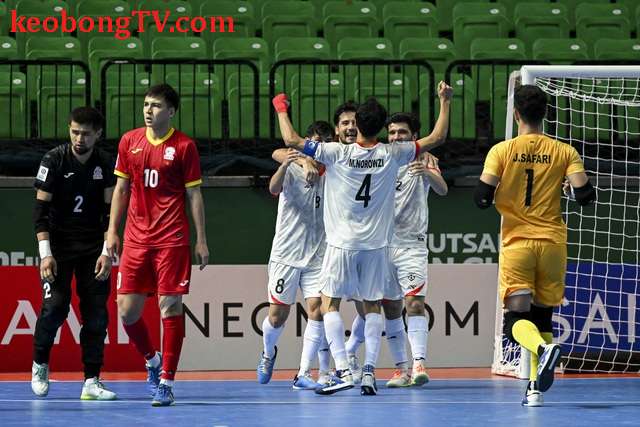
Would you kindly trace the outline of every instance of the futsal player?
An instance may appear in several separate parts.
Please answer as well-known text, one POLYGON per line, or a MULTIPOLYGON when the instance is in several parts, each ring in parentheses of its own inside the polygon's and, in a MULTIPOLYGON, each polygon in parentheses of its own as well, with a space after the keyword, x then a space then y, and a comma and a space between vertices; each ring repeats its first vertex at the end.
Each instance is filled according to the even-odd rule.
POLYGON ((114 186, 112 158, 95 146, 102 134, 103 116, 91 106, 73 109, 69 117, 70 142, 60 145, 46 153, 41 162, 35 182, 36 196, 34 220, 40 255, 40 272, 43 300, 34 335, 31 388, 37 396, 47 396, 49 389, 49 364, 50 354, 57 332, 69 313, 72 293, 71 284, 74 275, 76 279, 76 291, 79 297, 82 322, 80 341, 85 378, 80 398, 84 400, 116 400, 116 394, 106 388, 100 379, 108 321, 107 301, 110 293, 110 281, 111 261, 106 252, 105 232, 108 224, 109 205, 114 186))
POLYGON ((201 181, 200 160, 194 141, 170 125, 179 105, 179 96, 170 85, 161 84, 152 87, 146 92, 143 105, 145 127, 134 129, 124 134, 119 144, 115 173, 118 177, 113 197, 107 243, 107 248, 111 256, 120 249, 119 227, 125 210, 127 215, 123 249, 117 280, 118 308, 124 328, 135 347, 146 361, 149 387, 153 397, 152 406, 168 406, 174 403, 173 386, 184 335, 184 319, 182 295, 187 294, 190 288, 191 268, 190 232, 184 202, 188 200, 196 232, 195 252, 199 258, 201 270, 207 265, 209 255, 205 231, 204 203, 200 189, 201 181), (142 315, 147 296, 157 294, 162 321, 162 353, 157 352, 152 343, 142 315))
POLYGON ((553 343, 552 319, 553 307, 560 305, 563 297, 567 254, 566 248, 567 230, 561 216, 560 201, 560 189, 565 176, 573 188, 577 202, 583 206, 595 201, 596 192, 587 176, 581 159, 575 148, 542 134, 542 124, 547 108, 547 95, 535 85, 523 85, 516 89, 514 96, 515 118, 518 125, 518 134, 516 138, 498 143, 488 153, 481 176, 474 195, 475 203, 481 208, 489 208, 495 199, 495 205, 502 218, 501 232, 502 244, 499 260, 499 291, 506 310, 504 317, 504 334, 531 353, 531 373, 522 404, 526 406, 542 406, 543 400, 542 393, 550 388, 554 379, 554 369, 561 356, 560 346, 553 343))

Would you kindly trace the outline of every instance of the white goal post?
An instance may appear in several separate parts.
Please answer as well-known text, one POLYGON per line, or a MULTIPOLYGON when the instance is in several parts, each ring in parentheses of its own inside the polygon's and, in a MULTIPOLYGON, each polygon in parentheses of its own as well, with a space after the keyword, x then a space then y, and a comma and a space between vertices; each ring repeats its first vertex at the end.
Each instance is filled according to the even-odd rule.
MULTIPOLYGON (((561 307, 554 312, 554 339, 562 344, 563 357, 561 368, 569 372, 640 372, 640 337, 635 338, 640 326, 640 66, 552 66, 537 65, 523 67, 511 75, 509 80, 505 140, 514 137, 513 96, 517 84, 535 84, 547 93, 550 103, 543 127, 544 133, 577 149, 583 160, 589 177, 597 192, 596 206, 583 208, 563 197, 563 218, 568 228, 568 260, 565 299, 561 307)), ((492 368, 494 373, 528 379, 529 362, 521 357, 529 355, 502 335, 503 312, 502 304, 499 300, 496 311, 495 347, 492 368)))

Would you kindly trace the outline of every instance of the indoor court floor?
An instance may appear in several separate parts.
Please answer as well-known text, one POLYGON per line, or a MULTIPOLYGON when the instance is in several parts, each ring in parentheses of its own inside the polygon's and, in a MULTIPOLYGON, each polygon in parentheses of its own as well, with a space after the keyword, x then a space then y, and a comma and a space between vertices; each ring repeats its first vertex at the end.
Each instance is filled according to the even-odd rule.
POLYGON ((260 426, 406 426, 598 426, 640 426, 640 375, 558 376, 553 386, 545 395, 545 407, 526 408, 519 405, 526 382, 504 377, 492 376, 487 369, 434 369, 430 371, 432 380, 422 388, 385 389, 383 379, 390 376, 391 370, 380 370, 378 380, 379 392, 377 396, 360 396, 359 387, 330 396, 319 396, 309 391, 295 391, 290 388, 293 371, 278 371, 269 385, 260 385, 255 382, 253 372, 180 373, 175 388, 176 406, 153 409, 143 381, 144 374, 104 374, 105 383, 118 394, 119 400, 111 402, 84 402, 79 400, 81 386, 80 375, 75 373, 53 373, 49 397, 37 398, 32 394, 27 374, 0 374, 0 426, 9 426, 260 426))

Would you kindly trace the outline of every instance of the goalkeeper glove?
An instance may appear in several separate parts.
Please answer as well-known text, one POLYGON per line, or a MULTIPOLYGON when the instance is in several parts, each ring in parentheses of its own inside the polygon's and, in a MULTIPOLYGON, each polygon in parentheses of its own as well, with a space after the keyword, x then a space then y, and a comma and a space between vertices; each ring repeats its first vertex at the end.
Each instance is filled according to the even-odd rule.
POLYGON ((289 102, 287 98, 286 94, 282 93, 277 95, 272 99, 272 103, 276 111, 276 112, 280 113, 282 112, 286 113, 289 105, 289 102))

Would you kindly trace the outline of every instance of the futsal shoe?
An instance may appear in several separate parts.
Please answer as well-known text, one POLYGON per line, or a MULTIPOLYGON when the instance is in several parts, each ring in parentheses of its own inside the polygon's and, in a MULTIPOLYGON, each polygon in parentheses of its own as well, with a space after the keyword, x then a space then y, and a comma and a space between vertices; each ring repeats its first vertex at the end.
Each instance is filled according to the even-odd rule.
POLYGON ((327 385, 315 389, 315 393, 321 395, 330 395, 340 391, 348 390, 354 387, 353 377, 351 372, 348 368, 344 370, 337 370, 335 376, 331 378, 331 379, 327 385))
POLYGON ((32 365, 32 374, 31 387, 33 392, 38 396, 43 397, 47 396, 49 389, 49 366, 47 363, 39 364, 34 361, 32 365))
POLYGON ((81 400, 95 400, 104 401, 113 400, 117 399, 116 393, 111 391, 106 388, 99 378, 94 377, 92 378, 86 379, 83 385, 81 396, 81 400))
POLYGON ((160 377, 162 366, 162 355, 160 352, 156 352, 156 354, 159 358, 159 364, 155 367, 151 366, 148 362, 145 365, 147 372, 147 383, 149 391, 151 396, 155 396, 158 386, 160 382, 160 377))
POLYGON ((359 364, 357 356, 353 355, 349 355, 348 358, 349 370, 350 368, 353 378, 353 383, 355 384, 359 384, 361 383, 363 372, 362 374, 362 369, 359 364))
POLYGON ((257 374, 257 381, 261 384, 267 384, 271 379, 275 362, 277 355, 278 350, 276 345, 274 354, 272 358, 267 358, 264 353, 262 353, 256 370, 257 374))
POLYGON ((429 377, 427 373, 426 367, 425 365, 426 363, 424 359, 415 360, 413 365, 411 386, 421 386, 429 382, 429 377))
POLYGON ((386 387, 391 388, 407 387, 411 385, 411 376, 408 371, 408 369, 396 369, 393 374, 390 380, 386 382, 386 387))
POLYGON ((530 381, 527 386, 525 391, 525 395, 522 401, 522 406, 532 407, 536 407, 543 406, 543 394, 539 391, 535 381, 530 381))
POLYGON ((539 359, 536 382, 540 392, 545 392, 550 388, 554 380, 554 374, 555 368, 560 359, 561 351, 560 345, 556 344, 548 344, 544 346, 544 350, 539 359))
POLYGON ((328 384, 331 380, 331 378, 335 375, 330 371, 320 371, 319 370, 317 383, 321 386, 324 386, 328 384))
POLYGON ((361 395, 377 395, 377 387, 374 373, 375 369, 372 365, 364 365, 362 369, 363 374, 361 384, 361 395))
POLYGON ((172 391, 172 387, 166 384, 160 383, 158 387, 154 397, 152 401, 152 406, 156 407, 165 406, 169 406, 174 405, 175 401, 174 396, 172 391))
POLYGON ((295 376, 292 388, 295 390, 314 390, 319 387, 321 387, 321 385, 314 381, 311 376, 309 372, 305 372, 305 375, 297 375, 295 376))

